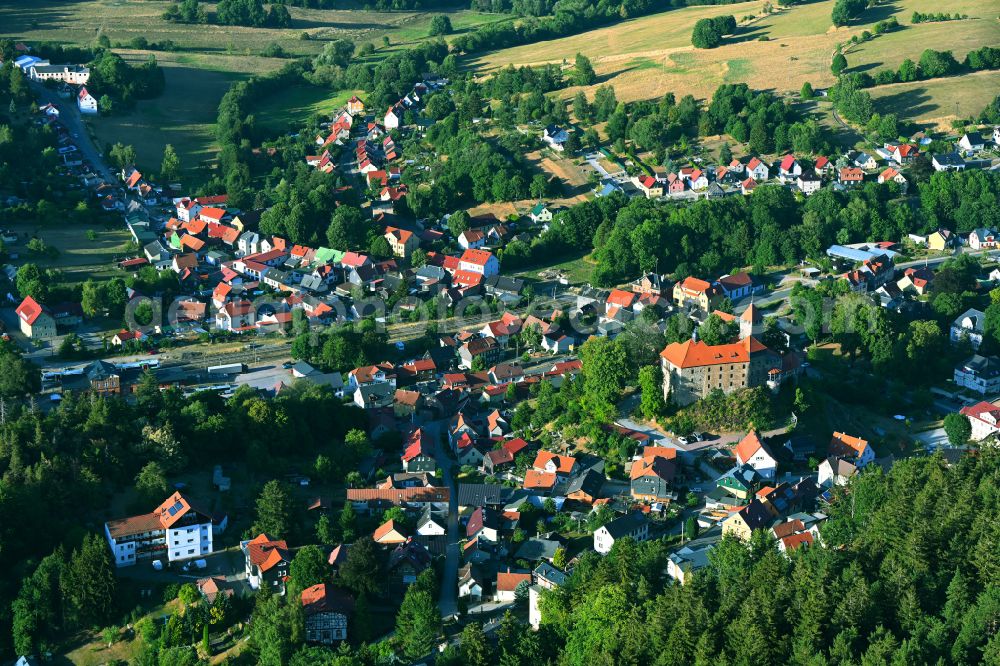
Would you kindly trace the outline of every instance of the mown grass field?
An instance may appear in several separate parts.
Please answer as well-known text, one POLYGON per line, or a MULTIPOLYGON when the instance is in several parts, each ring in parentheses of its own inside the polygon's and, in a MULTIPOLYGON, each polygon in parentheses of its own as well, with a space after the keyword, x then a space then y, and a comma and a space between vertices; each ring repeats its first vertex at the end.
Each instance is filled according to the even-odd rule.
POLYGON ((926 126, 935 126, 941 130, 949 130, 951 119, 978 114, 1000 91, 1000 71, 984 71, 963 76, 882 86, 871 90, 877 111, 881 113, 895 112, 926 126))
MULTIPOLYGON (((293 25, 286 29, 209 25, 186 25, 164 21, 160 16, 172 2, 164 0, 0 0, 0 36, 9 36, 28 41, 42 41, 86 45, 95 44, 99 36, 106 35, 113 42, 125 42, 140 35, 151 42, 173 41, 180 50, 213 53, 260 54, 270 43, 277 43, 292 55, 311 55, 319 52, 327 40, 345 38, 359 43, 370 41, 381 47, 383 36, 388 36, 393 43, 411 43, 426 38, 431 19, 436 14, 448 14, 457 33, 484 22, 510 19, 504 16, 463 10, 419 11, 373 11, 346 9, 324 10, 289 7, 293 25), (308 33, 312 39, 301 40, 302 33, 308 33)), ((215 3, 203 2, 209 13, 214 12, 215 3)))
POLYGON ((283 90, 280 95, 273 95, 265 99, 256 108, 257 125, 273 133, 285 132, 297 128, 317 114, 329 116, 333 111, 343 106, 350 97, 355 94, 364 97, 363 91, 340 91, 333 94, 328 90, 303 83, 283 90))
POLYGON ((17 264, 32 262, 44 268, 56 268, 63 272, 66 282, 81 282, 92 277, 100 279, 117 273, 113 263, 125 257, 127 246, 131 238, 123 228, 105 229, 100 227, 64 226, 50 226, 25 223, 9 224, 9 229, 19 235, 38 236, 48 245, 58 250, 59 254, 54 258, 34 256, 25 247, 26 240, 9 247, 9 251, 19 253, 17 264), (87 238, 87 230, 96 231, 96 238, 92 241, 87 238))
MULTIPOLYGON (((894 16, 902 28, 847 50, 848 65, 862 72, 897 66, 906 58, 917 60, 924 49, 951 50, 960 61, 968 51, 984 45, 1000 45, 1000 27, 994 6, 977 0, 956 0, 945 7, 931 0, 902 0, 868 9, 857 22, 847 27, 833 28, 830 17, 834 0, 820 0, 762 16, 763 1, 710 7, 691 7, 640 18, 574 36, 496 51, 470 60, 470 65, 485 73, 506 65, 570 62, 578 51, 591 57, 601 84, 613 84, 619 99, 628 101, 656 97, 668 92, 706 98, 722 83, 746 82, 753 88, 796 93, 807 80, 816 88, 835 83, 828 65, 837 46, 871 28, 878 21, 894 16), (697 19, 731 13, 739 20, 751 15, 759 17, 745 24, 719 48, 706 50, 692 48, 689 37, 697 19), (912 11, 945 11, 969 14, 968 20, 910 25, 912 11)), ((978 85, 960 76, 944 88, 953 91, 978 85)), ((930 96, 941 82, 930 82, 930 96)), ((563 92, 568 98, 575 94, 576 87, 563 92)), ((923 118, 922 112, 904 117, 923 118)), ((979 96, 979 90, 962 95, 979 96)))

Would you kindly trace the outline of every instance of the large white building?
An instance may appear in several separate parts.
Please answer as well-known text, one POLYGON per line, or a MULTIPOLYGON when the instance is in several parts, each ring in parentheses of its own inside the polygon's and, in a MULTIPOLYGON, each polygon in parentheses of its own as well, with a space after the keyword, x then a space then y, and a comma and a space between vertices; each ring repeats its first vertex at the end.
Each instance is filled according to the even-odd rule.
POLYGON ((90 71, 86 66, 78 65, 51 65, 46 61, 42 61, 31 66, 28 71, 29 78, 34 81, 45 81, 52 80, 74 85, 84 85, 89 81, 90 71))
POLYGON ((169 562, 199 557, 213 552, 213 533, 225 529, 227 518, 215 521, 209 513, 194 507, 189 499, 179 492, 175 492, 151 513, 108 521, 105 525, 105 533, 117 567, 130 566, 141 560, 164 559, 169 562))

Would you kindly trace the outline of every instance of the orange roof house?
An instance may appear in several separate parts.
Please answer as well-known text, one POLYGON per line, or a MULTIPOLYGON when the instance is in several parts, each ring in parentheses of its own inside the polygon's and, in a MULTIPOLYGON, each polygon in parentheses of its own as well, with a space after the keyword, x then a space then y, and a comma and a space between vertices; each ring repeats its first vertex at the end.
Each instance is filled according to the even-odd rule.
POLYGON ((568 475, 573 473, 577 460, 573 457, 554 453, 549 451, 541 450, 537 454, 532 466, 537 471, 545 472, 562 475, 568 475))

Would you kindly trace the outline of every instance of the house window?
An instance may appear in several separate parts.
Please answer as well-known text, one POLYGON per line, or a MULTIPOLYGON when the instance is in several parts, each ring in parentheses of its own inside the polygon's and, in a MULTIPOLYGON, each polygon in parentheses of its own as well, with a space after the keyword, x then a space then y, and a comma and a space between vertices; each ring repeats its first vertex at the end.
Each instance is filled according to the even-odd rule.
POLYGON ((195 553, 195 549, 189 549, 188 552, 189 556, 190 555, 195 553))

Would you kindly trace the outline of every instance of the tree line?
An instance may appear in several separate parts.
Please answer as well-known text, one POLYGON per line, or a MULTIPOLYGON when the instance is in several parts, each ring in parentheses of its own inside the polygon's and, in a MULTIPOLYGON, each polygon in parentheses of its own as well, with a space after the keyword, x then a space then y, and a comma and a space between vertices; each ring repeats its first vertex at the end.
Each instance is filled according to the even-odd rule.
POLYGON ((171 4, 162 15, 163 19, 172 22, 194 24, 216 23, 222 25, 230 25, 254 27, 287 28, 291 26, 291 16, 284 2, 272 2, 266 10, 263 0, 221 0, 216 4, 214 14, 209 14, 199 0, 183 0, 182 2, 171 4))

